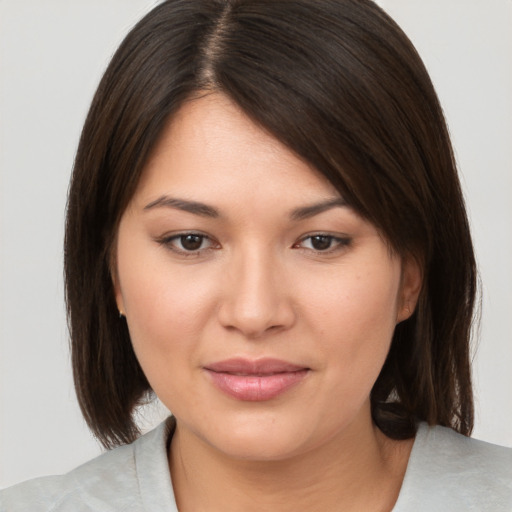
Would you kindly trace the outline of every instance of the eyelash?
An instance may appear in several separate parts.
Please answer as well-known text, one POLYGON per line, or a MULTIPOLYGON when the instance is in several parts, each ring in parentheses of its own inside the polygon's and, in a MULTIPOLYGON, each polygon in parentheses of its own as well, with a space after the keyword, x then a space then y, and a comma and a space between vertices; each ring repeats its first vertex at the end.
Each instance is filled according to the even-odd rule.
POLYGON ((209 252, 218 248, 219 244, 217 243, 208 236, 202 233, 194 232, 183 232, 168 236, 163 237, 157 240, 158 243, 181 256, 188 257, 197 257, 206 252, 209 252), (183 247, 183 242, 186 237, 196 237, 201 239, 201 247, 205 241, 210 241, 210 246, 203 248, 199 248, 195 250, 188 250, 183 247), (176 241, 181 242, 182 248, 177 247, 175 244, 176 241))
POLYGON ((305 250, 310 251, 317 254, 325 255, 335 253, 344 249, 351 245, 352 239, 348 237, 341 237, 333 235, 326 233, 317 233, 313 234, 310 234, 301 238, 293 247, 298 249, 301 248, 305 250), (321 238, 329 240, 329 247, 323 250, 312 247, 302 247, 298 246, 307 240, 312 240, 316 238, 321 238), (334 246, 332 245, 334 242, 334 246))
MULTIPOLYGON (((207 252, 218 249, 220 245, 207 235, 196 232, 184 232, 160 238, 156 240, 159 244, 180 255, 186 257, 197 257, 207 252), (183 247, 183 242, 186 237, 196 237, 200 239, 200 248, 193 250, 188 250, 183 247), (205 241, 209 241, 210 245, 204 248, 201 247, 205 241), (180 242, 182 247, 180 248, 175 245, 176 240, 180 242)), ((312 252, 316 254, 331 254, 342 250, 348 247, 352 243, 352 239, 348 237, 341 237, 324 233, 317 233, 308 235, 303 237, 291 247, 294 249, 301 249, 312 252), (324 238, 328 242, 329 247, 325 249, 318 249, 314 247, 300 247, 307 240, 312 240, 316 239, 324 238)))

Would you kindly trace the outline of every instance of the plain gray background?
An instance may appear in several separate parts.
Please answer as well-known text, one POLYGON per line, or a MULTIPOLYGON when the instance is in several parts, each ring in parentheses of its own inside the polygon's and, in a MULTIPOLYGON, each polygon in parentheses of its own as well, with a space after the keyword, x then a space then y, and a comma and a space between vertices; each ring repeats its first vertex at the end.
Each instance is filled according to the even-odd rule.
MULTIPOLYGON (((62 276, 62 245, 66 190, 80 130, 96 85, 113 51, 136 20, 158 2, 147 0, 0 0, 0 487, 38 475, 64 472, 101 452, 82 421, 72 386, 64 311, 62 276)), ((483 285, 483 310, 480 342, 474 363, 477 406, 476 437, 512 447, 512 335, 508 324, 512 313, 512 143, 512 0, 379 0, 381 4, 409 35, 427 64, 449 121, 470 214, 483 285)), ((160 408, 148 409, 144 428, 150 428, 163 415, 160 408)))

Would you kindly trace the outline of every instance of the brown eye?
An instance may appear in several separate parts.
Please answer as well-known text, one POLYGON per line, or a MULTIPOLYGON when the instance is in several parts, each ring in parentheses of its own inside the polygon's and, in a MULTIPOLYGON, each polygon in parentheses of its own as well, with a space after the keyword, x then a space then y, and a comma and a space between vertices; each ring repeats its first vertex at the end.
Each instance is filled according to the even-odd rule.
POLYGON ((320 253, 331 253, 345 248, 351 244, 351 239, 348 237, 340 237, 328 234, 319 233, 319 234, 310 235, 301 239, 298 243, 294 245, 294 248, 301 248, 320 253))
POLYGON ((310 236, 311 244, 312 248, 319 251, 323 251, 327 250, 331 247, 335 237, 323 235, 316 235, 311 237, 310 236))
POLYGON ((196 256, 207 252, 211 249, 218 248, 218 245, 209 236, 199 233, 187 232, 189 233, 182 233, 170 236, 165 236, 155 241, 181 256, 196 256))
POLYGON ((188 234, 178 237, 182 248, 186 251, 196 251, 200 249, 203 243, 205 237, 201 235, 195 234, 188 234))

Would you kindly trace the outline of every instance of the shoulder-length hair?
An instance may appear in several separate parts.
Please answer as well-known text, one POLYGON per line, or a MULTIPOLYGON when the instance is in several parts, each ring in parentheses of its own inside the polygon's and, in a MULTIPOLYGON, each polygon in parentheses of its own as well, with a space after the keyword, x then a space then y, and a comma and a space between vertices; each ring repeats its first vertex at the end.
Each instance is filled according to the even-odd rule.
POLYGON ((385 434, 396 439, 414 436, 417 421, 445 425, 469 436, 474 423, 470 367, 470 335, 477 280, 472 243, 454 157, 441 107, 422 61, 403 31, 370 0, 167 0, 156 7, 131 30, 112 59, 96 92, 80 139, 69 192, 65 244, 66 297, 76 391, 86 422, 106 447, 133 441, 139 434, 133 415, 136 407, 152 392, 133 351, 126 323, 118 318, 111 273, 113 247, 119 221, 135 190, 151 151, 162 131, 185 101, 205 91, 216 91, 229 97, 255 122, 320 171, 359 214, 376 226, 396 254, 416 258, 423 270, 423 285, 415 313, 396 327, 389 354, 371 393, 372 419, 385 434))

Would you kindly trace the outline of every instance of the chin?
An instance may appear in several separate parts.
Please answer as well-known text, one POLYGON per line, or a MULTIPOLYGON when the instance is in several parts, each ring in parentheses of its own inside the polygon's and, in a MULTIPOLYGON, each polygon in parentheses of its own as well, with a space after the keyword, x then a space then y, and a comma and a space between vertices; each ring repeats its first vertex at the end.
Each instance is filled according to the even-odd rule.
POLYGON ((259 462, 280 461, 289 459, 301 453, 304 449, 304 439, 291 439, 285 432, 278 435, 263 435, 261 431, 256 435, 233 435, 223 443, 219 439, 216 448, 221 451, 230 458, 255 462, 259 462))
POLYGON ((313 440, 318 436, 319 432, 312 432, 303 419, 265 414, 246 414, 242 415, 229 415, 222 417, 222 421, 212 421, 204 422, 209 426, 207 430, 194 432, 198 436, 212 448, 230 458, 251 461, 277 461, 291 458, 312 449, 313 440))

